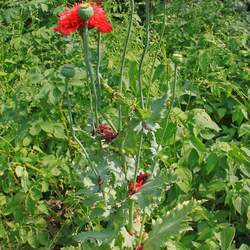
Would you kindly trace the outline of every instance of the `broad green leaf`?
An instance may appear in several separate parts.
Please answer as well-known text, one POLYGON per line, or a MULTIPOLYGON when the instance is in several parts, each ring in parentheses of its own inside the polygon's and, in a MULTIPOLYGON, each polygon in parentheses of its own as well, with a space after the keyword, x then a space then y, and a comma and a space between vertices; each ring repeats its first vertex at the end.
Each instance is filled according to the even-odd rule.
POLYGON ((192 172, 187 168, 182 167, 177 169, 176 170, 175 172, 179 179, 179 182, 178 180, 177 184, 182 191, 186 193, 190 190, 192 181, 192 172))
POLYGON ((81 242, 82 243, 86 241, 87 240, 95 240, 103 242, 112 236, 112 231, 106 231, 98 232, 90 231, 88 232, 83 232, 74 237, 74 238, 77 242, 81 242))
POLYGON ((238 162, 247 166, 250 167, 250 157, 245 153, 247 152, 245 152, 235 145, 234 144, 231 148, 231 150, 229 152, 229 156, 233 158, 235 161, 239 161, 238 162))
POLYGON ((163 111, 166 110, 166 102, 168 97, 167 94, 164 94, 163 96, 157 99, 153 100, 152 104, 151 105, 151 115, 148 120, 151 122, 154 122, 160 119, 162 116, 163 111))
POLYGON ((46 133, 51 133, 52 135, 54 127, 53 125, 55 124, 52 122, 48 121, 44 121, 40 123, 40 125, 43 131, 48 132, 46 133))
POLYGON ((53 127, 53 133, 55 137, 59 139, 63 139, 65 135, 64 131, 64 127, 63 125, 59 123, 55 123, 53 127))
POLYGON ((159 222, 154 225, 152 230, 149 234, 148 239, 145 241, 144 246, 144 250, 156 250, 160 249, 162 245, 166 242, 168 238, 180 232, 180 231, 183 227, 182 226, 185 222, 189 213, 192 211, 193 203, 193 201, 189 201, 187 202, 183 202, 182 204, 178 204, 176 208, 168 212, 165 218, 162 219, 162 222, 159 222))
POLYGON ((21 179, 21 185, 24 191, 24 192, 28 191, 29 180, 28 173, 24 167, 18 166, 17 166, 15 170, 16 175, 21 179))
POLYGON ((247 213, 248 206, 248 202, 245 197, 239 196, 238 196, 234 198, 233 197, 232 202, 234 207, 237 212, 241 215, 243 215, 246 211, 247 213))
POLYGON ((152 80, 153 82, 158 79, 160 79, 165 72, 166 65, 162 64, 159 64, 156 68, 154 72, 153 78, 152 80))
POLYGON ((191 135, 190 141, 193 147, 200 153, 204 152, 206 151, 206 147, 203 143, 198 137, 192 136, 191 135))
POLYGON ((244 123, 239 127, 238 132, 240 137, 243 136, 247 135, 250 136, 250 124, 248 123, 244 123))
POLYGON ((233 227, 229 227, 224 229, 223 229, 221 233, 220 234, 221 246, 221 250, 226 250, 230 249, 230 247, 234 238, 235 234, 235 228, 233 227))
POLYGON ((216 131, 217 132, 221 131, 220 130, 219 126, 213 121, 212 120, 210 116, 208 115, 204 109, 193 109, 191 113, 192 115, 192 119, 194 120, 195 124, 199 126, 201 129, 208 128, 216 131))
POLYGON ((218 162, 218 158, 216 154, 217 153, 212 153, 210 154, 209 154, 206 160, 205 169, 206 173, 209 174, 211 173, 216 166, 217 162, 218 162))

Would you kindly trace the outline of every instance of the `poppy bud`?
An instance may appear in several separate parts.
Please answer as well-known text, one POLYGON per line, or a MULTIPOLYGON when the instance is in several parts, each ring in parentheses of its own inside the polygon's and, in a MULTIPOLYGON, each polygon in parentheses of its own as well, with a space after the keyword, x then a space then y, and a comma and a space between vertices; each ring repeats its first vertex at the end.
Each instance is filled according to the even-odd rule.
POLYGON ((181 64, 183 61, 183 56, 182 55, 178 53, 174 53, 173 55, 173 59, 174 63, 179 64, 181 64))
POLYGON ((79 17, 83 20, 86 21, 92 17, 94 13, 93 10, 93 8, 87 3, 83 3, 85 4, 81 4, 80 7, 79 11, 78 12, 79 17))
POLYGON ((66 78, 70 78, 74 77, 75 73, 75 71, 74 66, 69 64, 65 64, 65 66, 64 64, 61 70, 61 74, 66 78))

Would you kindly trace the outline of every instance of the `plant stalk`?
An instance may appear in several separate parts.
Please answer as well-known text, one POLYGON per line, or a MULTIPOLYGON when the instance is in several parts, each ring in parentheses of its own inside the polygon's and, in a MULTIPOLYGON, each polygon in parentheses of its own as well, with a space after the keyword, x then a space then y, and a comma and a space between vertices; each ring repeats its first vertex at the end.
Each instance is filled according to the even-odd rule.
MULTIPOLYGON (((140 164, 140 161, 142 152, 142 148, 144 136, 143 131, 141 131, 140 134, 140 138, 139 147, 137 155, 135 169, 134 173, 133 186, 133 190, 135 193, 136 183, 137 175, 140 164)), ((133 226, 134 208, 134 201, 130 199, 129 208, 129 219, 128 230, 132 235, 133 231, 133 226)))
MULTIPOLYGON (((140 102, 142 110, 144 107, 144 102, 142 84, 142 70, 143 64, 149 45, 149 37, 150 39, 149 33, 150 13, 149 14, 150 4, 150 0, 146 0, 146 35, 144 49, 141 58, 139 66, 139 77, 138 77, 140 96, 140 102)), ((140 137, 139 146, 136 159, 136 164, 134 173, 133 186, 135 192, 137 174, 140 166, 140 162, 142 153, 142 147, 144 138, 143 127, 140 133, 140 137)), ((131 233, 133 233, 133 223, 134 207, 134 203, 132 200, 129 205, 129 221, 128 228, 131 233)))
POLYGON ((166 17, 167 9, 166 4, 167 4, 165 0, 164 2, 164 9, 163 20, 161 30, 160 38, 158 44, 156 54, 155 52, 152 66, 150 76, 148 87, 148 90, 146 102, 146 107, 148 107, 150 94, 151 86, 153 81, 154 71, 155 66, 158 54, 158 51, 161 49, 162 41, 165 31, 166 23, 166 17))
POLYGON ((129 220, 127 228, 128 231, 132 236, 133 232, 133 226, 134 210, 134 200, 130 199, 129 200, 129 220))
MULTIPOLYGON (((122 56, 121 61, 120 71, 120 75, 119 90, 120 94, 122 94, 123 88, 123 77, 124 73, 125 59, 127 51, 130 38, 131 34, 132 26, 133 22, 134 8, 134 0, 130 0, 130 9, 129 24, 126 38, 124 44, 122 56)), ((122 129, 122 107, 120 103, 119 106, 119 122, 118 131, 121 131, 122 129)))
POLYGON ((143 230, 146 219, 147 216, 145 212, 144 212, 142 217, 141 228, 140 226, 139 240, 138 245, 141 245, 142 240, 143 236, 143 230))
POLYGON ((73 138, 80 147, 81 149, 81 153, 88 161, 93 171, 97 178, 99 177, 99 175, 87 152, 87 151, 83 145, 77 137, 74 130, 73 122, 72 111, 71 102, 69 94, 68 82, 68 78, 65 78, 65 91, 67 100, 67 104, 68 112, 69 122, 70 128, 72 135, 73 138))
MULTIPOLYGON (((171 92, 172 92, 172 95, 170 105, 167 114, 166 119, 166 123, 163 131, 163 135, 162 135, 160 143, 158 144, 157 151, 157 155, 159 152, 160 147, 163 143, 163 141, 165 137, 167 130, 167 126, 168 128, 170 114, 173 107, 174 102, 176 95, 176 90, 177 74, 177 65, 175 62, 174 71, 174 80, 171 92)), ((155 171, 156 161, 157 157, 155 155, 153 163, 153 174, 155 171)))
POLYGON ((143 65, 146 54, 148 50, 149 45, 149 41, 150 37, 149 32, 150 14, 149 10, 150 8, 150 0, 146 0, 146 34, 144 47, 140 62, 139 66, 138 81, 139 86, 140 98, 141 107, 144 108, 144 99, 143 95, 142 80, 142 74, 143 76, 142 69, 143 65))
POLYGON ((98 101, 98 105, 100 109, 101 106, 101 95, 102 97, 101 86, 100 72, 101 56, 101 34, 98 30, 98 34, 97 49, 97 64, 96 69, 97 85, 97 89, 98 101))
POLYGON ((93 73, 93 69, 90 60, 89 44, 88 29, 88 25, 86 21, 83 28, 82 36, 84 47, 85 62, 87 70, 91 85, 94 97, 94 106, 95 126, 98 127, 99 125, 98 106, 98 97, 95 83, 93 73))

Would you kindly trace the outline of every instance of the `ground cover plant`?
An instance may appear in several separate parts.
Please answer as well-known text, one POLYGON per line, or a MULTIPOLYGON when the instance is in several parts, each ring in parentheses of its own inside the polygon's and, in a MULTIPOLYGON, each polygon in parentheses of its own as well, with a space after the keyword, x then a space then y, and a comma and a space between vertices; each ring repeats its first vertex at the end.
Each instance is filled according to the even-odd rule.
POLYGON ((113 0, 85 2, 60 0, 56 1, 41 0, 27 1, 8 0, 0 3, 1 48, 0 53, 0 213, 0 249, 134 249, 138 250, 163 249, 250 249, 250 151, 249 92, 250 74, 249 32, 250 22, 248 1, 229 0, 187 1, 182 0, 168 1, 117 1, 113 0))

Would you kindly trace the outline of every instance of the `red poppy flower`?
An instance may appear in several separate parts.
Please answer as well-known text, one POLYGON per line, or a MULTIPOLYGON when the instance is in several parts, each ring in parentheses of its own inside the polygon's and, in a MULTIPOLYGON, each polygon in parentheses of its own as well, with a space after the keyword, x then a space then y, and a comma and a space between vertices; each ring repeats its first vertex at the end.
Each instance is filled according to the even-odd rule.
MULTIPOLYGON (((58 24, 54 29, 54 31, 58 32, 62 35, 66 36, 78 30, 83 27, 84 23, 84 21, 79 17, 78 12, 80 8, 81 3, 75 3, 73 7, 71 8, 66 8, 63 12, 59 14, 58 24)), ((93 8, 94 15, 88 20, 88 27, 89 29, 96 28, 99 32, 104 33, 111 32, 112 30, 112 25, 107 21, 105 12, 100 5, 98 5, 95 3, 91 3, 91 7, 93 8)))
POLYGON ((134 190, 134 185, 133 181, 130 181, 129 186, 129 190, 128 195, 130 196, 134 194, 135 193, 139 192, 143 184, 145 184, 150 176, 150 174, 146 173, 140 173, 140 174, 138 177, 137 175, 135 188, 134 190))
POLYGON ((102 123, 104 124, 101 124, 97 127, 96 132, 97 134, 101 136, 101 138, 106 140, 106 142, 110 142, 115 138, 117 137, 118 133, 119 132, 115 132, 108 124, 102 123))

